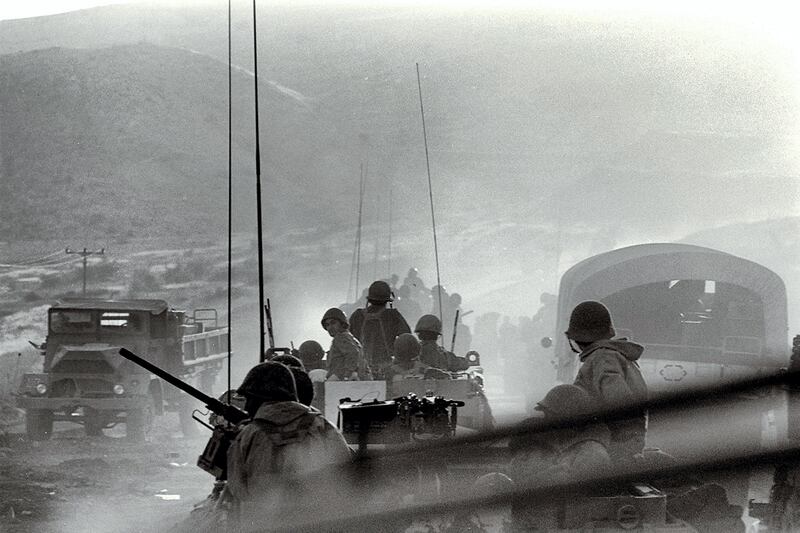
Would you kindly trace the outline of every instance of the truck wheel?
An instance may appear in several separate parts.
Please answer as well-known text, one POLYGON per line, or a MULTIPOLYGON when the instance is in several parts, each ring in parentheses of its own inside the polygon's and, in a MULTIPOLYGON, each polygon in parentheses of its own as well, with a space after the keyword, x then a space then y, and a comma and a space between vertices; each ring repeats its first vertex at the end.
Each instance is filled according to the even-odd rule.
POLYGON ((53 427, 53 412, 49 410, 31 409, 26 412, 26 433, 30 441, 43 441, 51 438, 53 427))
POLYGON ((85 434, 88 436, 102 436, 105 425, 105 421, 102 415, 102 411, 98 411, 94 409, 85 409, 84 416, 84 422, 85 434))
POLYGON ((152 408, 149 406, 142 409, 133 409, 128 412, 126 420, 126 438, 131 441, 136 442, 144 442, 151 428, 153 421, 152 408))

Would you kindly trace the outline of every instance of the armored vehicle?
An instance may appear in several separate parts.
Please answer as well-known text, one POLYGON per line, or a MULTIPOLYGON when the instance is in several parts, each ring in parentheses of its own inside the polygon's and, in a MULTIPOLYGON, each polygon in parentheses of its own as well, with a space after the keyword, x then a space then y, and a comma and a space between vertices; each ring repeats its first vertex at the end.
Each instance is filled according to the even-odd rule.
POLYGON ((118 355, 120 348, 127 348, 202 390, 210 391, 227 354, 227 329, 218 325, 216 310, 199 308, 191 314, 173 309, 164 300, 120 300, 66 299, 49 308, 47 339, 40 347, 44 358, 42 374, 24 374, 16 403, 26 410, 26 431, 30 440, 46 440, 51 436, 54 421, 69 421, 83 424, 87 435, 100 435, 103 430, 121 422, 125 422, 127 438, 142 441, 154 417, 168 411, 178 411, 184 434, 192 431, 193 400, 173 387, 163 386, 161 380, 118 355))
POLYGON ((387 400, 413 394, 421 398, 439 396, 465 403, 458 410, 458 427, 479 431, 494 428, 494 419, 487 399, 484 393, 483 369, 480 365, 479 353, 473 351, 467 354, 467 359, 471 366, 466 371, 454 372, 436 371, 435 375, 427 376, 423 379, 412 378, 395 381, 328 381, 315 384, 315 395, 314 406, 323 411, 330 420, 337 420, 339 404, 342 398, 387 400))

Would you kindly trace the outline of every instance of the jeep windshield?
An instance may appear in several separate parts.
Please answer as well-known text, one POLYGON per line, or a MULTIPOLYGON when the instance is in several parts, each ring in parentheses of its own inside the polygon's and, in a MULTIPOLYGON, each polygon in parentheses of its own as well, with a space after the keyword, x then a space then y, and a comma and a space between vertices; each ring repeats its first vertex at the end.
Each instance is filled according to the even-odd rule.
POLYGON ((83 310, 59 310, 50 312, 50 331, 54 333, 80 333, 95 332, 98 328, 92 312, 83 310))

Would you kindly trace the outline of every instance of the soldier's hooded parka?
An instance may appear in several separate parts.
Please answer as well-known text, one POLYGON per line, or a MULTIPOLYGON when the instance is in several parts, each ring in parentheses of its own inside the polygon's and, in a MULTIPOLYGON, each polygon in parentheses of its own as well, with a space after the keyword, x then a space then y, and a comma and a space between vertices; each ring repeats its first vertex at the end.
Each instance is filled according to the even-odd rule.
MULTIPOLYGON (((603 339, 592 343, 579 354, 579 358, 582 363, 574 383, 588 392, 591 398, 595 400, 597 409, 628 406, 648 400, 647 386, 642 376, 637 362, 643 351, 643 346, 626 340, 609 340, 603 339)), ((643 451, 645 443, 647 416, 644 410, 640 415, 634 418, 618 421, 609 421, 607 424, 611 433, 610 454, 615 461, 630 457, 643 451)))

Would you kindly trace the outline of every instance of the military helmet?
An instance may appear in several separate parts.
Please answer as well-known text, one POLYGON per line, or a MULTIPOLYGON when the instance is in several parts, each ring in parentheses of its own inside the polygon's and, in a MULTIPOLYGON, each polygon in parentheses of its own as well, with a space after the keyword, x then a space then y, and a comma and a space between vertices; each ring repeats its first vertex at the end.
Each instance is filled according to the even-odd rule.
POLYGON ((423 332, 425 331, 440 334, 442 333, 442 325, 440 320, 437 316, 430 314, 424 315, 418 320, 414 330, 415 333, 423 332))
POLYGON ((294 378, 289 368, 281 363, 268 361, 254 366, 248 373, 237 390, 238 394, 247 397, 255 398, 265 401, 297 401, 297 392, 294 378))
POLYGON ((299 358, 305 365, 309 366, 313 363, 321 361, 324 356, 324 351, 322 346, 315 340, 307 340, 299 345, 298 354, 299 358))
POLYGON ((613 337, 615 333, 609 311, 606 306, 599 302, 595 301, 584 301, 577 305, 573 310, 571 314, 568 328, 566 332, 567 337, 578 342, 592 342, 603 339, 609 339, 613 337))
POLYGON ((564 384, 553 387, 537 405, 536 409, 557 416, 574 416, 587 413, 591 410, 591 401, 587 392, 583 389, 575 385, 567 384, 564 384))
POLYGON ((349 323, 347 318, 345 314, 341 309, 337 308, 331 308, 326 311, 321 320, 322 328, 328 330, 325 326, 325 322, 329 319, 335 319, 341 322, 345 328, 349 328, 349 323))
POLYGON ((484 497, 492 496, 507 491, 513 490, 516 485, 512 479, 503 473, 495 472, 482 475, 476 479, 472 486, 475 496, 484 497))
POLYGON ((386 302, 392 301, 391 289, 388 283, 379 279, 371 284, 368 290, 367 299, 372 301, 385 303, 386 302))
POLYGON ((302 361, 296 356, 291 354, 287 354, 283 353, 275 356, 268 360, 275 362, 283 364, 291 369, 292 367, 299 368, 305 370, 305 367, 302 361))
POLYGON ((292 373, 294 378, 297 392, 298 402, 309 407, 314 400, 314 386, 308 374, 304 369, 297 367, 289 367, 289 369, 292 373))
POLYGON ((445 286, 439 285, 437 284, 432 287, 430 291, 431 293, 434 297, 438 297, 439 292, 440 290, 443 295, 447 295, 447 290, 445 286))
POLYGON ((405 361, 409 361, 419 356, 420 350, 421 349, 420 344, 416 337, 410 333, 403 333, 396 338, 394 342, 394 348, 395 356, 398 360, 405 361))

